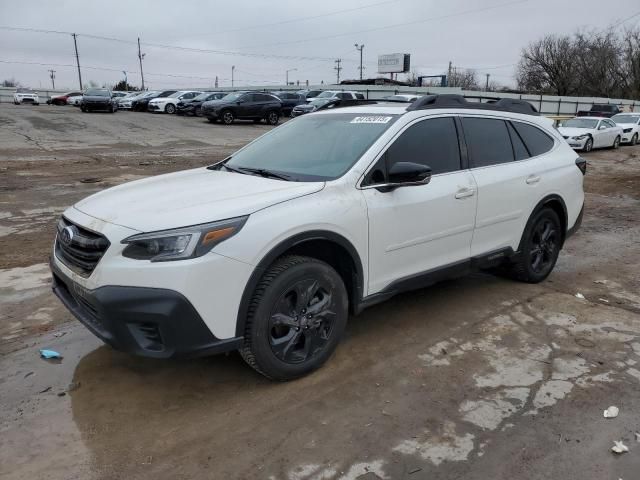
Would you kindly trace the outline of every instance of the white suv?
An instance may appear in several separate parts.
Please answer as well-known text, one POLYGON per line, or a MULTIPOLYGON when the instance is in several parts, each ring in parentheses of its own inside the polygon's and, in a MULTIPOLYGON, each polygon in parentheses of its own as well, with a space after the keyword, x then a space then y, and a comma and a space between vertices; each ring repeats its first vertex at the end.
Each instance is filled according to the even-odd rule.
POLYGON ((249 364, 270 379, 285 380, 299 377, 321 366, 335 350, 350 315, 405 290, 423 287, 446 276, 475 269, 498 267, 525 282, 540 282, 550 274, 566 238, 580 226, 583 208, 583 175, 587 166, 552 127, 525 102, 503 100, 493 104, 469 104, 462 97, 441 95, 422 98, 410 105, 370 105, 316 112, 285 123, 215 165, 139 180, 100 192, 67 209, 60 221, 51 262, 56 295, 93 333, 117 349, 153 357, 203 355, 238 349, 249 364))

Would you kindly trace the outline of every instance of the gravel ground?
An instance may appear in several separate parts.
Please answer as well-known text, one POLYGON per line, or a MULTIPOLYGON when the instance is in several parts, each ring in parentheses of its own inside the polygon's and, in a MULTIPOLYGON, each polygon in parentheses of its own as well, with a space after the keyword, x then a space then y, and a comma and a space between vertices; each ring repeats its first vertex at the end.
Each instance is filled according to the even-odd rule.
POLYGON ((56 219, 64 208, 92 192, 136 178, 212 163, 271 128, 248 123, 225 127, 197 119, 140 113, 84 114, 71 107, 19 107, 0 105, 0 378, 0 478, 73 479, 201 478, 302 480, 341 479, 634 479, 640 470, 640 446, 635 435, 640 428, 640 146, 588 153, 586 211, 582 229, 567 242, 554 272, 543 284, 527 285, 480 273, 399 296, 349 320, 346 337, 328 364, 314 375, 284 385, 269 382, 245 366, 237 354, 187 361, 157 361, 124 355, 103 345, 68 314, 50 292, 47 264, 56 219), (51 364, 38 358, 38 348, 56 348, 65 358, 51 364), (616 440, 623 440, 630 451, 619 456, 609 451, 616 440), (617 419, 603 419, 603 410, 614 404, 621 409, 617 419))

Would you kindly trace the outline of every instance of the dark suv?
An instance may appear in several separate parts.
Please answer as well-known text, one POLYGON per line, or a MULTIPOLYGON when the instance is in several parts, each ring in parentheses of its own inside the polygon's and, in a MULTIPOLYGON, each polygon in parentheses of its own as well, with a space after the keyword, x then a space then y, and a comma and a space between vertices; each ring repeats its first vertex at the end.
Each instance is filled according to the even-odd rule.
POLYGON ((99 110, 107 111, 113 113, 118 109, 111 91, 107 89, 89 89, 84 92, 81 102, 81 112, 89 112, 99 110))
POLYGON ((269 125, 276 125, 279 121, 281 115, 282 103, 278 98, 271 94, 259 92, 235 92, 227 95, 223 98, 219 100, 208 101, 202 104, 201 111, 203 116, 206 116, 209 121, 215 124, 218 120, 227 125, 232 124, 235 119, 243 119, 252 120, 257 123, 264 119, 269 125))
POLYGON ((273 92, 273 95, 277 96, 281 100, 282 106, 282 114, 286 116, 291 114, 293 108, 299 105, 306 103, 306 98, 302 95, 297 93, 289 92, 273 92))

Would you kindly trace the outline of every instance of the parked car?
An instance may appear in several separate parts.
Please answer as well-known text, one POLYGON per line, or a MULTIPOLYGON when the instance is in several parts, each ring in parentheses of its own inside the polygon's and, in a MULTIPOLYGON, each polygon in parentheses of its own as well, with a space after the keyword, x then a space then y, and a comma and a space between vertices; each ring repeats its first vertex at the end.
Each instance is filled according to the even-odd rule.
POLYGON ((188 99, 178 101, 176 105, 176 114, 186 115, 201 116, 201 107, 204 102, 214 100, 222 99, 229 92, 204 92, 190 100, 188 99))
POLYGON ((149 100, 147 109, 151 112, 155 112, 173 114, 176 112, 176 106, 178 101, 183 100, 190 100, 203 93, 199 91, 178 91, 166 97, 159 97, 149 100))
POLYGON ((291 114, 292 117, 296 117, 308 113, 315 111, 319 108, 329 103, 334 99, 330 98, 320 98, 316 97, 307 102, 308 103, 298 105, 293 108, 291 114))
POLYGON ((640 136, 640 113, 621 113, 612 117, 611 120, 615 122, 618 126, 622 128, 622 134, 621 143, 625 144, 629 144, 633 146, 637 144, 640 136))
POLYGON ((329 359, 343 335, 348 317, 403 291, 423 287, 447 277, 476 269, 501 268, 514 278, 527 283, 540 283, 551 273, 566 239, 580 227, 584 204, 583 181, 586 166, 555 129, 527 103, 509 99, 480 108, 463 100, 430 96, 410 105, 369 105, 314 113, 279 126, 213 166, 167 174, 113 187, 78 202, 62 214, 51 258, 54 293, 88 329, 116 349, 156 358, 213 354, 237 349, 248 364, 270 379, 289 380, 310 373, 329 359))
POLYGON ((328 90, 324 91, 315 97, 316 99, 327 98, 350 99, 366 99, 362 93, 354 91, 336 91, 328 90))
MULTIPOLYGON (((138 93, 138 95, 133 96, 129 98, 124 98, 118 100, 119 109, 130 110, 135 110, 134 106, 136 106, 138 101, 143 99, 147 97, 152 98, 161 92, 155 91, 143 91, 138 93)), ((146 110, 146 103, 145 105, 145 112, 146 110)))
POLYGON ((609 118, 621 112, 617 105, 609 104, 594 104, 589 111, 578 111, 576 114, 577 117, 582 117, 586 116, 593 117, 605 117, 609 118))
POLYGON ((116 101, 118 105, 118 109, 127 109, 125 110, 131 109, 131 104, 134 99, 143 95, 147 94, 148 92, 134 91, 136 92, 129 92, 127 95, 117 98, 116 101))
POLYGON ((45 103, 53 105, 67 105, 67 98, 75 96, 82 96, 84 92, 76 91, 72 91, 59 95, 53 96, 45 103))
POLYGON ((177 90, 164 90, 166 91, 149 92, 149 94, 143 96, 138 98, 132 102, 131 110, 140 112, 147 111, 148 105, 150 101, 155 98, 162 98, 167 97, 177 92, 177 90))
POLYGON ((113 113, 117 110, 117 105, 114 99, 113 99, 111 91, 107 89, 97 88, 95 89, 88 89, 84 94, 80 106, 82 112, 90 112, 99 110, 106 111, 113 113))
POLYGON ((71 96, 67 98, 67 104, 73 106, 80 107, 83 96, 84 95, 81 95, 77 96, 71 96))
POLYGON ((136 92, 118 91, 112 91, 112 97, 117 100, 117 99, 122 98, 130 94, 130 93, 134 93, 136 92))
POLYGON ((595 148, 611 147, 615 149, 619 147, 622 136, 622 128, 618 126, 610 119, 598 117, 580 117, 561 122, 558 130, 567 141, 572 148, 588 152, 595 148))
POLYGON ((290 116, 292 111, 295 106, 307 103, 306 102, 306 98, 304 96, 297 93, 285 92, 270 92, 274 95, 280 99, 282 106, 282 111, 281 109, 283 115, 290 116))
POLYGON ((302 95, 306 98, 305 99, 309 100, 318 96, 318 95, 324 91, 320 90, 314 90, 304 89, 296 92, 297 93, 302 95))
POLYGON ((29 88, 17 88, 14 94, 13 98, 14 104, 19 105, 24 103, 36 105, 39 105, 40 102, 38 94, 33 90, 29 88))
POLYGON ((279 98, 268 93, 244 91, 229 94, 219 100, 207 101, 202 104, 202 113, 210 122, 214 123, 219 120, 226 125, 232 124, 237 119, 248 120, 252 120, 257 123, 264 119, 269 125, 276 125, 279 121, 281 114, 281 102, 279 98))
POLYGON ((411 103, 417 100, 422 95, 412 94, 397 94, 383 97, 383 100, 388 102, 411 103))

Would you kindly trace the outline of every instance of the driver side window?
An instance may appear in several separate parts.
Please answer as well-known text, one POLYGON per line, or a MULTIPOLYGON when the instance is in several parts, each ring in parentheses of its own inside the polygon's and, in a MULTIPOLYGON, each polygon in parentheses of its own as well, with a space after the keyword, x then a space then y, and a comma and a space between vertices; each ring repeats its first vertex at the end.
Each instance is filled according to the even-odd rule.
POLYGON ((409 162, 429 166, 433 175, 461 170, 461 159, 456 125, 453 117, 442 117, 433 119, 424 120, 411 126, 396 139, 366 176, 363 185, 371 185, 387 183, 389 169, 397 162, 409 162))

